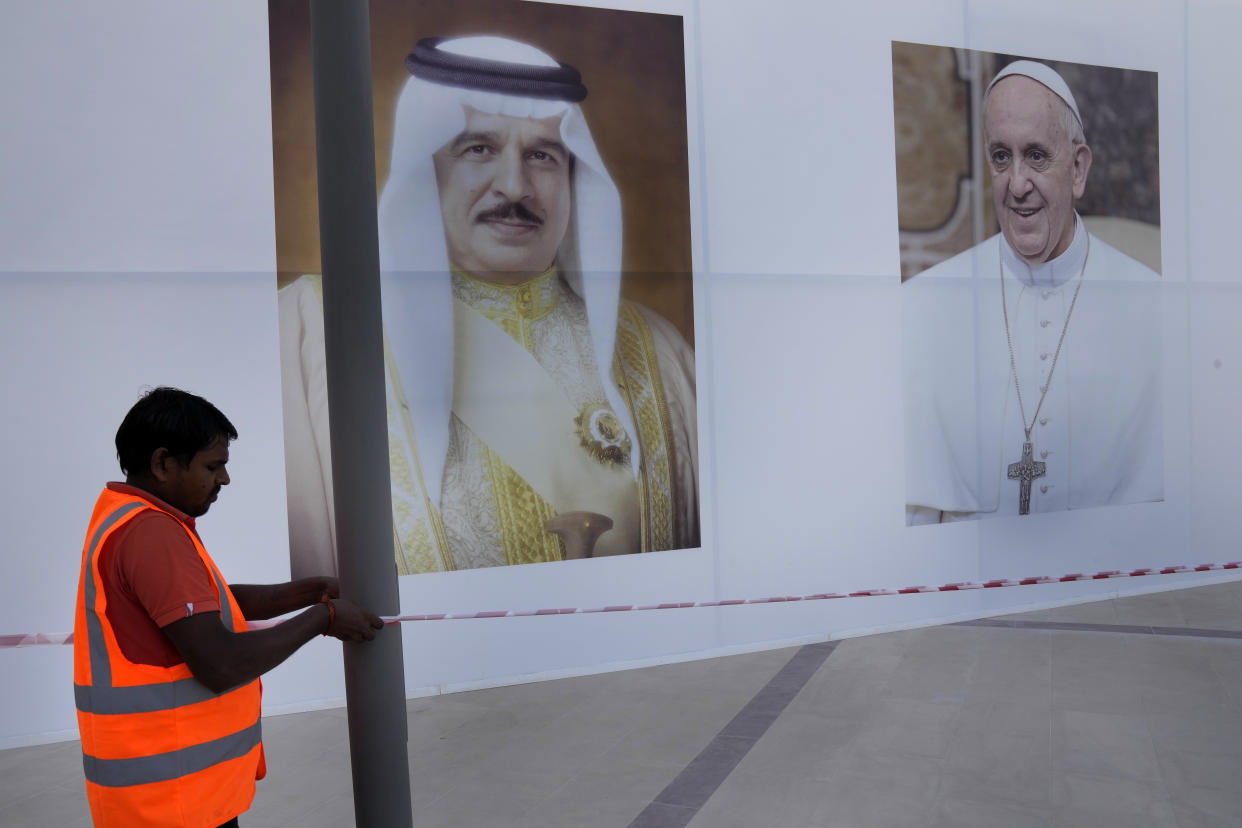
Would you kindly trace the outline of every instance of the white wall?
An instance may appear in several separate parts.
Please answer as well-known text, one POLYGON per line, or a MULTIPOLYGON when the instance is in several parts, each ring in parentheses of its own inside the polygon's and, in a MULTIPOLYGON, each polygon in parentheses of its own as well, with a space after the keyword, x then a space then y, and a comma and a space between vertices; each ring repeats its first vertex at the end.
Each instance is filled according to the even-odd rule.
MULTIPOLYGON (((1242 286, 1231 254, 1242 174, 1231 152, 1242 123, 1242 98, 1227 62, 1242 13, 1233 3, 1050 0, 1033 12, 1029 3, 907 0, 860 4, 756 0, 648 0, 623 6, 686 13, 692 132, 704 542, 701 550, 404 578, 402 608, 422 612, 753 597, 1237 559, 1234 476, 1242 457, 1236 421, 1242 377, 1242 286), (890 41, 926 42, 1152 70, 1160 76, 1162 242, 1165 268, 1165 503, 913 529, 903 526, 896 215, 890 41)), ((0 550, 0 633, 70 630, 83 528, 100 485, 117 475, 111 437, 123 413, 145 385, 177 384, 213 399, 241 431, 230 465, 234 481, 200 527, 208 546, 230 579, 275 581, 287 575, 276 335, 267 23, 264 5, 246 0, 182 3, 0 0, 0 141, 0 388, 6 389, 1 442, 8 467, 0 510, 8 530, 0 550)), ((409 624, 405 627, 407 688, 416 693, 596 670, 771 644, 1203 581, 1184 575, 950 594, 683 611, 409 624)), ((72 735, 71 660, 67 646, 1 651, 0 747, 72 735)), ((264 701, 269 711, 337 703, 343 697, 338 645, 318 640, 268 677, 264 701)))

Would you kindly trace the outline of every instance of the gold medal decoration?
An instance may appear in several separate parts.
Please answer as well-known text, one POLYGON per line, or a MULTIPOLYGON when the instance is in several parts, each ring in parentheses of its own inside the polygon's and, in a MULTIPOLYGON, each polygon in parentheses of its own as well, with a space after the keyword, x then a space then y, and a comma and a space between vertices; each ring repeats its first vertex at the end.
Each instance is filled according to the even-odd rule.
POLYGON ((581 444, 594 459, 605 465, 612 464, 621 465, 629 463, 631 441, 615 414, 606 404, 588 403, 575 419, 578 434, 581 444))

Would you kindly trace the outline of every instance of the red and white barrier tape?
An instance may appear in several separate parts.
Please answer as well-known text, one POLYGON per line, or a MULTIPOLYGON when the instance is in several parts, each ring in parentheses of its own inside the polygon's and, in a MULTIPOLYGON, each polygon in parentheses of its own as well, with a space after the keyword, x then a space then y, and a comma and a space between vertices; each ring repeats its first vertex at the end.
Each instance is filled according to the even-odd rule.
MULTIPOLYGON (((590 608, 549 608, 529 610, 501 610, 464 613, 440 613, 381 616, 386 623, 583 614, 730 606, 947 592, 1132 577, 1237 569, 1242 569, 1242 561, 1221 564, 1215 563, 1193 566, 1170 566, 1159 569, 1145 568, 1131 571, 1109 570, 1092 574, 1074 573, 1056 577, 1041 576, 1018 579, 1000 579, 981 582, 959 582, 936 586, 914 586, 898 589, 881 588, 845 593, 820 593, 802 596, 775 596, 766 598, 648 604, 644 605, 622 604, 590 608)), ((71 644, 73 633, 0 634, 0 649, 50 644, 71 644)), ((251 627, 268 627, 280 622, 250 622, 251 627)))

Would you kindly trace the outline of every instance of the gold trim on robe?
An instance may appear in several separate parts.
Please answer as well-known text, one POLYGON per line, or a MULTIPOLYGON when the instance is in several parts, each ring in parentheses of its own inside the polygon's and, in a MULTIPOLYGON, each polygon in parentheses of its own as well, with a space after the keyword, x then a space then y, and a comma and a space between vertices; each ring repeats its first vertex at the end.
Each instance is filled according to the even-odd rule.
POLYGON ((674 547, 674 509, 675 495, 670 453, 672 444, 671 421, 649 327, 636 306, 622 300, 619 310, 614 366, 614 374, 621 378, 619 385, 636 427, 641 448, 640 483, 640 502, 643 518, 643 551, 670 549, 674 547))

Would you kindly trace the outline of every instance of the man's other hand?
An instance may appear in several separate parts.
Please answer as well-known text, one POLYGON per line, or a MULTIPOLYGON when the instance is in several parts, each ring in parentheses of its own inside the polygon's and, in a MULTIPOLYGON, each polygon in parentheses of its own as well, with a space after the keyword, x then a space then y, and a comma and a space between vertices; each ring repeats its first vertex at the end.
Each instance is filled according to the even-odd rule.
POLYGON ((384 622, 375 614, 342 597, 332 600, 335 616, 328 634, 342 641, 356 642, 373 640, 378 630, 383 628, 384 622))

